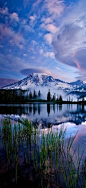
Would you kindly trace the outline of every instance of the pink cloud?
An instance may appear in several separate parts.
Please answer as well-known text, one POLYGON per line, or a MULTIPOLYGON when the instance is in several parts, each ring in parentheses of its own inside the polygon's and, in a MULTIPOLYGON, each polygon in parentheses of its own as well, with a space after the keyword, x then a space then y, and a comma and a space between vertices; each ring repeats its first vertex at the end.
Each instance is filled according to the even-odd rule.
POLYGON ((76 64, 78 68, 78 69, 82 70, 81 66, 80 66, 78 61, 76 60, 73 61, 76 63, 76 64))
POLYGON ((6 7, 4 8, 0 8, 0 14, 7 15, 8 13, 8 8, 6 7))
POLYGON ((48 10, 49 14, 53 16, 54 18, 61 15, 64 10, 64 2, 63 1, 55 0, 45 0, 45 8, 48 10))
POLYGON ((13 83, 18 81, 20 80, 9 78, 0 78, 0 88, 4 87, 5 86, 13 83))
POLYGON ((45 23, 45 24, 49 24, 52 23, 52 19, 49 17, 45 18, 44 16, 41 21, 45 23))
POLYGON ((20 33, 16 33, 18 34, 14 34, 13 38, 13 42, 18 45, 22 43, 23 45, 24 43, 24 39, 20 33))
POLYGON ((44 37, 46 41, 50 44, 52 43, 52 39, 53 35, 50 33, 49 33, 44 36, 44 37))
POLYGON ((5 26, 7 25, 0 24, 0 38, 3 39, 5 38, 3 37, 7 37, 8 38, 10 43, 13 45, 19 46, 21 49, 21 45, 23 45, 25 41, 24 40, 23 36, 18 32, 19 33, 15 33, 14 30, 13 30, 9 27, 5 26))
POLYGON ((22 69, 20 72, 24 75, 28 75, 34 73, 44 73, 50 75, 52 75, 52 73, 48 70, 41 68, 29 68, 25 69, 22 69))
POLYGON ((0 8, 0 14, 4 15, 8 15, 10 19, 15 21, 18 22, 19 22, 19 18, 17 13, 15 12, 14 12, 11 14, 9 14, 8 9, 7 7, 3 8, 0 8))
POLYGON ((82 71, 85 71, 86 73, 86 49, 84 48, 78 48, 80 49, 76 51, 74 55, 74 60, 77 65, 78 69, 82 71))
POLYGON ((55 25, 51 24, 49 24, 45 26, 46 30, 52 33, 56 33, 54 32, 58 31, 58 29, 55 25))
POLYGON ((51 33, 52 34, 56 33, 59 29, 60 28, 56 27, 53 23, 48 24, 42 23, 40 27, 45 30, 51 33))
POLYGON ((11 29, 6 26, 7 25, 0 24, 0 38, 4 37, 5 36, 12 36, 14 33, 11 29))
POLYGON ((19 18, 17 13, 14 12, 11 14, 10 15, 11 20, 18 22, 19 22, 19 18))
POLYGON ((45 58, 46 57, 49 57, 53 59, 55 58, 54 53, 52 52, 48 52, 44 53, 45 58))

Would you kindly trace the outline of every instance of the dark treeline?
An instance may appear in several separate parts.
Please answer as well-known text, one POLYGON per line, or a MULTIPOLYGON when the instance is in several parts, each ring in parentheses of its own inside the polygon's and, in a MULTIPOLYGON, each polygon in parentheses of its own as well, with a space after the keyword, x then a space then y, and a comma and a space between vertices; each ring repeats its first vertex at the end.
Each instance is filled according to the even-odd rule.
POLYGON ((69 100, 65 101, 63 100, 62 96, 54 93, 53 96, 51 93, 49 88, 49 90, 46 97, 46 101, 45 99, 42 99, 42 95, 40 89, 37 93, 35 90, 31 91, 18 89, 12 89, 14 90, 10 89, 8 90, 2 89, 0 89, 0 101, 1 105, 3 103, 23 103, 32 101, 33 102, 48 102, 63 103, 78 103, 82 104, 81 103, 85 104, 86 102, 84 98, 84 96, 81 101, 77 100, 78 101, 72 102, 74 101, 70 99, 70 98, 69 96, 69 100))
POLYGON ((27 100, 27 96, 25 95, 26 91, 24 90, 6 90, 2 89, 1 91, 0 89, 0 103, 14 102, 18 102, 25 101, 27 100))
POLYGON ((53 96, 51 95, 50 88, 47 94, 47 101, 55 101, 60 102, 58 101, 62 102, 63 100, 61 94, 59 97, 57 93, 57 97, 56 95, 55 92, 53 96))
POLYGON ((34 92, 25 90, 17 89, 9 90, 11 89, 7 90, 1 89, 0 92, 0 103, 4 103, 15 102, 28 102, 32 100, 34 101, 35 99, 35 101, 39 100, 43 101, 41 100, 46 101, 63 101, 62 98, 61 94, 58 98, 58 95, 57 98, 55 92, 53 96, 52 96, 49 89, 49 92, 48 90, 47 96, 47 100, 40 99, 42 98, 42 96, 40 90, 37 92, 35 90, 33 91, 34 92))
POLYGON ((40 89, 37 94, 35 90, 34 89, 33 93, 30 91, 18 89, 9 90, 11 89, 7 90, 1 89, 0 92, 0 103, 13 102, 28 102, 29 100, 33 100, 40 99, 41 95, 40 89))

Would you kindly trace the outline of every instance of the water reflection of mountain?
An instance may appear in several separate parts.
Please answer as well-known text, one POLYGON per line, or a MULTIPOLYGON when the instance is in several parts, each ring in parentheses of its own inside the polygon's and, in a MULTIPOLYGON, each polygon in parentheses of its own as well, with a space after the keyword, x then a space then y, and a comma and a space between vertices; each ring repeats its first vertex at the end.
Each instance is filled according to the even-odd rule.
POLYGON ((86 121, 86 107, 85 105, 69 104, 48 104, 32 103, 34 104, 29 103, 29 104, 11 105, 6 105, 0 106, 0 114, 7 115, 18 115, 22 118, 26 118, 30 119, 30 120, 35 122, 39 122, 41 121, 47 125, 47 124, 51 124, 51 123, 55 124, 59 124, 63 122, 68 122, 68 121, 76 123, 78 125, 85 121, 86 121))

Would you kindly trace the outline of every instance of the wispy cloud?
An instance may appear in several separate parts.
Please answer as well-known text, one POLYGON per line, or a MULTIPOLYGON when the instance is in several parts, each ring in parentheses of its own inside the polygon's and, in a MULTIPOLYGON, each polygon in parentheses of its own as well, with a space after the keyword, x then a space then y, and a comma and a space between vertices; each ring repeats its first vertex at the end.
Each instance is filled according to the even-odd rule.
POLYGON ((19 17, 17 13, 16 12, 10 13, 9 14, 9 10, 6 6, 5 8, 0 8, 0 14, 4 15, 2 16, 6 15, 12 20, 10 21, 14 21, 19 22, 19 17))
POLYGON ((9 13, 8 12, 8 8, 6 7, 4 8, 0 8, 0 14, 4 15, 8 15, 9 13))
MULTIPOLYGON (((68 65, 70 68, 70 72, 74 73, 77 69, 77 72, 75 76, 80 75, 80 76, 85 75, 86 69, 86 65, 85 61, 86 57, 86 0, 72 1, 58 0, 23 0, 20 5, 20 2, 11 5, 9 1, 0 8, 0 14, 1 18, 0 27, 0 48, 2 55, 0 54, 1 69, 7 71, 11 70, 16 72, 20 74, 20 70, 27 69, 33 64, 33 67, 40 67, 51 70, 56 73, 59 77, 64 74, 64 79, 66 79, 67 67, 68 65), (56 69, 57 66, 61 69, 56 69), (69 2, 69 7, 68 5, 69 2)), ((70 76, 68 73, 67 79, 69 75, 69 77, 73 78, 74 74, 70 76)))
POLYGON ((36 20, 36 15, 34 13, 34 15, 29 17, 32 22, 36 20))
POLYGON ((30 21, 30 25, 33 26, 36 22, 37 17, 35 13, 34 15, 32 15, 29 17, 30 21))
POLYGON ((41 68, 30 68, 28 69, 22 69, 20 72, 24 75, 28 75, 34 73, 43 73, 51 75, 53 74, 48 70, 41 68))
POLYGON ((0 38, 3 39, 4 39, 4 36, 6 40, 6 38, 9 39, 9 42, 11 45, 15 45, 21 48, 21 44, 22 46, 25 42, 24 38, 23 37, 20 33, 15 33, 15 31, 9 27, 5 26, 7 25, 1 24, 0 25, 0 38))
POLYGON ((46 17, 48 18, 44 17, 40 20, 45 24, 49 24, 53 22, 51 21, 53 21, 51 17, 46 17))
POLYGON ((55 18, 60 16, 64 10, 64 2, 59 0, 52 0, 54 1, 50 0, 45 0, 44 3, 45 10, 47 10, 50 16, 51 15, 52 15, 54 19, 55 19, 55 18))
POLYGON ((17 46, 20 48, 22 48, 22 47, 25 42, 25 41, 21 33, 20 32, 20 31, 13 30, 15 29, 11 26, 14 26, 15 27, 17 22, 18 24, 19 22, 19 18, 18 13, 15 12, 11 13, 10 13, 8 8, 6 7, 4 8, 0 8, 0 14, 2 14, 2 17, 4 20, 4 22, 0 23, 0 37, 1 41, 4 40, 2 41, 6 40, 5 41, 7 40, 9 44, 17 46), (4 16, 6 16, 5 19, 4 18, 4 16))
POLYGON ((46 25, 46 30, 52 33, 56 33, 56 32, 58 29, 55 25, 51 24, 47 24, 49 25, 46 25))
POLYGON ((19 17, 17 13, 16 12, 12 12, 14 13, 10 14, 10 19, 13 21, 19 22, 19 17))
POLYGON ((46 57, 49 57, 53 59, 54 57, 55 59, 54 53, 52 52, 48 52, 44 53, 45 58, 46 57))
POLYGON ((8 73, 9 72, 11 74, 15 72, 18 73, 21 69, 21 67, 24 69, 29 67, 27 62, 26 62, 24 58, 18 57, 17 55, 10 53, 12 54, 7 54, 5 55, 1 53, 0 54, 0 70, 2 71, 6 71, 8 73))
POLYGON ((53 23, 53 22, 50 24, 46 24, 46 19, 45 22, 40 25, 40 28, 46 31, 47 32, 49 32, 44 35, 44 38, 50 45, 52 41, 53 34, 57 32, 55 31, 58 31, 58 29, 53 23))
POLYGON ((9 78, 0 78, 0 88, 4 88, 2 87, 9 85, 18 81, 20 80, 9 78))
POLYGON ((43 54, 43 49, 40 49, 39 52, 41 54, 43 54))
POLYGON ((62 22, 60 28, 54 36, 52 41, 52 45, 55 55, 56 58, 58 62, 66 64, 71 66, 76 67, 81 71, 86 70, 86 65, 85 61, 86 57, 86 30, 85 26, 86 10, 86 1, 79 1, 79 3, 70 10, 72 11, 67 12, 67 16, 64 17, 62 22))
POLYGON ((59 19, 59 17, 63 14, 65 6, 63 1, 57 0, 53 0, 53 1, 51 0, 47 1, 49 0, 44 0, 43 4, 42 5, 42 13, 44 10, 45 14, 46 15, 42 15, 41 19, 40 30, 43 30, 44 34, 44 38, 47 43, 47 44, 51 45, 53 36, 59 29, 59 25, 57 19, 59 19))
POLYGON ((33 4, 33 9, 37 7, 42 1, 43 0, 36 0, 33 4))
POLYGON ((43 25, 42 23, 40 27, 51 33, 57 33, 55 32, 59 30, 58 29, 53 23, 49 24, 48 24, 43 23, 43 25))
POLYGON ((52 42, 53 35, 50 33, 48 33, 44 35, 44 38, 50 45, 52 42))

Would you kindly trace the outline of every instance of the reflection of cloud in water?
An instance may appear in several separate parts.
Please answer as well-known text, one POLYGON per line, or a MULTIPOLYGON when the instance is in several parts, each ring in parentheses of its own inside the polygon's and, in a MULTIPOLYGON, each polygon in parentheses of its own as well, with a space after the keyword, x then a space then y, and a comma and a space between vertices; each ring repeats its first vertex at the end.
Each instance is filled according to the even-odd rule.
POLYGON ((86 121, 84 122, 83 122, 79 125, 77 126, 76 124, 72 123, 69 122, 65 123, 59 125, 58 128, 59 129, 62 127, 60 126, 64 126, 64 129, 67 128, 66 133, 66 141, 68 141, 67 137, 68 138, 70 138, 70 134, 72 138, 73 137, 76 135, 75 140, 74 138, 73 144, 71 150, 71 152, 72 154, 75 149, 76 151, 73 159, 76 165, 77 165, 77 161, 78 157, 80 157, 82 154, 83 153, 82 159, 81 162, 81 166, 83 162, 86 157, 86 121), (79 151, 79 155, 78 153, 79 151))
POLYGON ((86 133, 86 121, 84 122, 83 122, 77 126, 75 123, 67 122, 68 123, 63 123, 59 125, 58 124, 58 129, 60 129, 62 125, 64 128, 64 129, 67 128, 66 135, 66 137, 69 137, 71 133, 72 137, 73 136, 77 133, 77 136, 81 135, 85 135, 86 133))
MULTIPOLYGON (((66 140, 67 142, 71 133, 71 137, 76 136, 74 140, 73 145, 71 149, 71 152, 72 154, 75 147, 77 150, 79 145, 79 151, 81 156, 83 150, 85 150, 83 157, 83 161, 85 159, 86 153, 86 117, 86 110, 85 106, 79 105, 64 105, 54 104, 49 105, 45 104, 22 104, 24 105, 12 106, 4 106, 0 108, 1 111, 0 112, 0 121, 2 120, 3 114, 6 118, 8 116, 12 119, 16 120, 16 121, 20 118, 26 118, 30 120, 35 122, 38 126, 40 132, 40 136, 43 134, 41 133, 48 134, 51 130, 54 132, 56 132, 60 130, 61 126, 63 126, 65 130, 65 128, 67 128, 66 133, 66 140), (47 128, 48 123, 50 123, 49 126, 49 128, 47 128), (50 126, 52 123, 52 129, 50 126), (38 121, 38 125, 37 123, 38 121), (45 129, 43 128, 45 127, 45 129), (77 132, 77 136, 76 134, 77 132), (1 113, 2 112, 4 113, 1 113), (43 126, 44 124, 44 127, 43 126)), ((79 156, 78 155, 78 153, 76 149, 76 156, 79 156)), ((77 157, 74 158, 75 161, 77 157)))
POLYGON ((77 168, 78 156, 79 158, 82 154, 83 152, 83 156, 82 156, 80 168, 81 168, 82 165, 86 156, 86 121, 82 123, 78 126, 75 124, 70 122, 64 123, 58 125, 54 125, 50 128, 48 128, 40 129, 40 134, 41 136, 44 132, 45 135, 51 132, 52 130, 54 134, 55 133, 56 133, 60 131, 62 126, 64 131, 66 128, 65 145, 65 151, 67 148, 68 139, 70 138, 70 135, 72 140, 74 138, 73 144, 70 150, 70 152, 73 156, 73 159, 74 162, 77 168), (73 155, 74 152, 75 149, 75 154, 73 155))
POLYGON ((27 113, 24 114, 24 112, 21 116, 21 117, 26 118, 27 118, 32 121, 35 121, 37 119, 51 123, 56 124, 56 123, 59 124, 63 122, 67 122, 68 121, 73 122, 77 124, 79 124, 83 121, 85 121, 84 111, 82 110, 82 106, 80 105, 75 105, 67 104, 69 105, 63 104, 64 105, 54 104, 40 104, 38 107, 37 104, 31 104, 30 108, 28 109, 27 113), (31 109, 33 110, 30 110, 31 109))
MULTIPOLYGON (((17 115, 21 118, 27 118, 28 120, 36 122, 37 121, 43 121, 43 123, 45 123, 46 127, 49 123, 56 124, 60 125, 58 124, 65 122, 70 122, 74 123, 78 125, 85 121, 86 121, 86 115, 85 117, 86 112, 86 109, 84 105, 70 104, 52 104, 34 103, 32 104, 30 103, 26 104, 22 104, 18 105, 17 104, 11 105, 6 105, 0 106, 0 114, 6 115, 4 114, 6 114, 10 116, 12 119, 12 113, 13 115, 13 116, 17 116, 17 115)), ((15 117, 13 118, 16 119, 15 117)))

